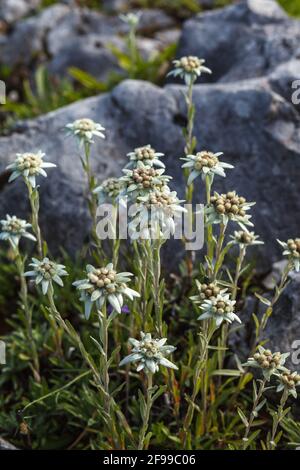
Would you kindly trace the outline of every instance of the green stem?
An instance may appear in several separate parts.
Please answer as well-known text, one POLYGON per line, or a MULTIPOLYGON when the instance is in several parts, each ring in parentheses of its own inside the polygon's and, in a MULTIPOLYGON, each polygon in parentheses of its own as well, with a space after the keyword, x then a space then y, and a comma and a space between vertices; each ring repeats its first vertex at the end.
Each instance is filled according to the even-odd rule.
POLYGON ((199 358, 197 362, 193 379, 193 389, 191 397, 190 396, 187 412, 184 419, 182 435, 182 445, 183 449, 186 449, 187 443, 188 433, 193 420, 194 413, 195 407, 195 402, 198 394, 199 388, 199 382, 203 369, 206 368, 206 365, 208 357, 208 347, 215 330, 215 325, 211 324, 207 331, 207 335, 202 336, 202 342, 200 342, 200 353, 199 358))
POLYGON ((260 384, 260 386, 257 392, 257 395, 255 400, 254 401, 252 409, 249 420, 248 419, 248 424, 246 427, 243 439, 243 450, 247 449, 248 436, 253 424, 253 422, 256 416, 256 407, 257 407, 264 392, 266 383, 268 381, 265 379, 263 379, 260 384))
MULTIPOLYGON (((212 224, 208 224, 210 225, 207 225, 207 256, 209 263, 208 272, 208 276, 210 279, 212 275, 211 268, 213 261, 214 248, 213 235, 213 231, 212 224)), ((211 177, 207 175, 205 179, 206 191, 206 202, 208 206, 210 204, 211 192, 212 181, 211 177)))
POLYGON ((268 446, 270 450, 274 450, 276 448, 276 444, 275 441, 278 428, 278 427, 284 416, 284 407, 287 401, 288 397, 288 390, 289 389, 285 388, 281 397, 280 404, 277 413, 274 415, 273 420, 273 425, 271 438, 268 446))
POLYGON ((236 300, 237 293, 238 289, 238 283, 242 267, 243 262, 246 254, 246 248, 245 246, 241 246, 240 249, 239 255, 237 261, 235 275, 233 288, 231 298, 233 299, 231 300, 236 300))
POLYGON ((227 224, 220 223, 220 231, 216 249, 216 253, 215 262, 213 273, 213 281, 215 281, 222 264, 220 259, 222 251, 222 249, 224 241, 227 224))
POLYGON ((26 334, 30 347, 32 362, 33 374, 36 381, 40 383, 41 379, 40 374, 40 368, 39 359, 35 342, 33 337, 32 326, 32 313, 31 309, 29 305, 28 296, 28 290, 25 275, 24 277, 25 265, 25 259, 21 255, 18 248, 13 247, 15 255, 16 263, 20 280, 20 298, 24 315, 24 322, 25 326, 26 334))
POLYGON ((144 449, 145 441, 145 437, 148 429, 149 423, 150 414, 152 405, 152 396, 153 378, 152 374, 148 374, 147 377, 147 381, 146 402, 146 406, 142 417, 143 421, 142 426, 140 433, 138 446, 138 450, 142 450, 144 449))
POLYGON ((109 415, 110 411, 111 403, 109 389, 109 384, 110 380, 109 376, 108 357, 108 322, 106 305, 105 302, 100 313, 98 311, 100 323, 100 332, 99 332, 103 350, 103 355, 101 363, 101 370, 102 380, 105 392, 104 409, 109 415))
POLYGON ((40 207, 39 198, 39 194, 37 188, 34 189, 31 185, 29 181, 25 177, 25 181, 28 191, 30 203, 32 216, 32 228, 35 235, 37 239, 37 244, 38 254, 41 259, 43 257, 42 240, 41 232, 39 224, 39 205, 40 207))

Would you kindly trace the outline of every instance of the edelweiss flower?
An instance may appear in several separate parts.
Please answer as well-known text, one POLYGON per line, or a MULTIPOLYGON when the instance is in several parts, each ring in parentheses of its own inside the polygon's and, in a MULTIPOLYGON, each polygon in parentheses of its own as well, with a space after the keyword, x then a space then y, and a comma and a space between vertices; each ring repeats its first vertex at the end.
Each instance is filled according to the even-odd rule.
POLYGON ((258 352, 254 354, 254 356, 249 358, 244 365, 252 367, 261 369, 264 377, 268 380, 270 380, 271 375, 275 374, 279 371, 287 372, 287 369, 283 366, 286 360, 290 353, 286 353, 282 354, 278 352, 273 353, 269 350, 264 349, 262 346, 258 346, 258 352))
POLYGON ((90 144, 93 143, 93 136, 100 137, 104 139, 105 137, 104 133, 105 129, 101 124, 95 122, 91 119, 88 118, 76 119, 73 123, 66 124, 66 127, 68 135, 74 135, 79 141, 81 145, 86 143, 90 144))
POLYGON ((171 354, 176 348, 173 346, 165 344, 168 338, 156 339, 152 339, 151 334, 141 332, 141 340, 139 341, 131 337, 129 341, 133 346, 132 352, 120 362, 120 366, 124 365, 131 362, 137 362, 137 372, 143 370, 147 373, 153 374, 159 370, 159 366, 163 366, 177 370, 179 368, 164 356, 171 354))
POLYGON ((203 65, 206 61, 204 59, 200 59, 195 56, 186 56, 188 57, 183 57, 178 60, 173 60, 174 68, 168 75, 176 77, 177 76, 185 80, 186 85, 189 85, 194 82, 197 78, 201 76, 202 73, 207 73, 211 74, 212 72, 210 69, 203 65))
POLYGON ((6 240, 10 242, 14 248, 17 248, 19 244, 20 238, 23 237, 27 238, 33 241, 37 241, 36 240, 35 236, 27 231, 27 229, 32 228, 31 224, 27 223, 25 220, 17 218, 16 216, 12 216, 6 215, 6 219, 1 220, 0 222, 2 226, 2 230, 0 234, 0 240, 6 240))
POLYGON ((224 294, 227 290, 226 288, 222 289, 218 286, 216 282, 210 283, 209 284, 203 283, 202 284, 197 280, 196 279, 196 284, 198 291, 198 295, 192 296, 189 298, 196 304, 202 304, 206 300, 210 300, 217 297, 220 294, 224 294))
POLYGON ((46 256, 43 260, 39 260, 35 258, 31 258, 33 262, 28 265, 34 268, 23 275, 35 278, 35 284, 37 285, 41 283, 42 287, 42 291, 44 295, 46 295, 50 285, 53 281, 59 285, 63 287, 63 282, 60 276, 66 276, 68 274, 64 265, 55 263, 55 262, 49 260, 46 256))
POLYGON ((112 202, 114 203, 120 194, 122 186, 120 180, 120 178, 109 178, 104 181, 103 181, 101 185, 96 188, 95 187, 94 193, 98 195, 98 202, 99 204, 112 202))
POLYGON ((175 233, 176 219, 181 214, 187 210, 180 205, 183 201, 178 199, 176 192, 165 188, 163 191, 157 189, 150 192, 145 196, 137 198, 139 203, 131 211, 131 215, 134 219, 129 225, 129 227, 131 238, 138 238, 134 235, 137 234, 136 228, 140 226, 140 233, 142 234, 142 238, 157 238, 158 232, 161 237, 167 237, 171 234, 175 233))
POLYGON ((56 167, 55 164, 43 161, 43 157, 45 156, 45 153, 39 151, 36 153, 31 153, 29 152, 21 154, 20 153, 16 154, 15 162, 7 166, 7 169, 12 170, 9 180, 9 182, 14 181, 18 176, 23 176, 25 180, 29 182, 33 189, 36 187, 36 176, 41 175, 47 178, 47 174, 44 169, 49 168, 56 167))
POLYGON ((264 244, 264 242, 257 239, 260 237, 253 232, 243 231, 234 231, 234 235, 230 235, 230 238, 232 238, 234 244, 237 244, 243 247, 247 246, 264 244))
POLYGON ((161 162, 159 158, 165 155, 157 152, 149 145, 141 147, 135 148, 134 151, 127 154, 130 160, 126 167, 130 168, 131 167, 139 167, 141 162, 147 166, 157 166, 165 169, 165 165, 161 162))
POLYGON ((120 180, 124 187, 123 195, 128 196, 132 199, 147 195, 151 191, 158 189, 164 191, 167 185, 171 178, 170 176, 164 175, 164 169, 156 169, 149 166, 145 166, 142 162, 139 167, 132 170, 128 169, 122 169, 125 174, 120 180))
POLYGON ((126 272, 117 273, 113 268, 113 264, 109 263, 105 267, 97 269, 91 265, 86 265, 87 278, 74 282, 73 284, 81 293, 81 299, 84 303, 85 307, 85 315, 88 320, 90 316, 93 304, 95 303, 97 308, 101 309, 105 302, 109 303, 117 313, 120 313, 123 305, 123 295, 127 296, 131 301, 135 297, 141 296, 137 292, 126 285, 130 280, 130 278, 134 274, 126 272))
POLYGON ((277 376, 279 383, 279 384, 276 389, 277 392, 280 392, 285 389, 287 390, 288 394, 292 395, 296 400, 297 396, 297 392, 296 387, 300 386, 300 375, 296 372, 286 371, 277 376))
POLYGON ((224 321, 231 323, 236 320, 241 323, 240 319, 234 312, 235 305, 236 301, 230 299, 230 295, 223 292, 219 294, 215 297, 209 299, 205 299, 199 308, 204 312, 198 317, 198 320, 202 320, 212 318, 216 321, 216 326, 219 327, 222 323, 224 321))
POLYGON ((298 272, 300 271, 300 238, 295 238, 297 239, 290 239, 286 242, 283 242, 279 240, 277 240, 280 245, 284 248, 283 254, 284 256, 288 256, 289 259, 293 264, 295 271, 298 272))
POLYGON ((218 157, 223 154, 222 152, 214 153, 206 151, 202 151, 194 155, 188 155, 180 159, 186 162, 182 166, 182 168, 187 168, 191 170, 187 183, 189 185, 193 182, 195 178, 201 175, 203 180, 205 180, 206 176, 210 176, 212 179, 215 174, 220 176, 225 177, 226 175, 223 168, 235 168, 231 164, 220 162, 218 157))
POLYGON ((120 14, 119 17, 122 21, 129 25, 130 27, 135 28, 138 24, 140 20, 141 16, 141 12, 138 12, 134 13, 130 12, 126 14, 120 14))
POLYGON ((220 223, 227 224, 229 220, 237 222, 243 230, 247 231, 245 225, 254 225, 250 221, 251 216, 245 213, 256 203, 254 202, 247 202, 245 198, 238 196, 235 191, 231 191, 226 194, 219 194, 216 192, 214 192, 214 196, 211 197, 211 204, 205 208, 207 219, 207 224, 216 223, 220 223))

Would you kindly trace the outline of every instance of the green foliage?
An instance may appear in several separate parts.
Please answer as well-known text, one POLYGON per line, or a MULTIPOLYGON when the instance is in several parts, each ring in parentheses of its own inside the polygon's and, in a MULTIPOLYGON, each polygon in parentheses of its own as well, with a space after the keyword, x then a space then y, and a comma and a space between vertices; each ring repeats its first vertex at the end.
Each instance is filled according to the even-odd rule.
POLYGON ((278 0, 278 3, 292 16, 299 17, 300 15, 300 4, 298 0, 278 0))

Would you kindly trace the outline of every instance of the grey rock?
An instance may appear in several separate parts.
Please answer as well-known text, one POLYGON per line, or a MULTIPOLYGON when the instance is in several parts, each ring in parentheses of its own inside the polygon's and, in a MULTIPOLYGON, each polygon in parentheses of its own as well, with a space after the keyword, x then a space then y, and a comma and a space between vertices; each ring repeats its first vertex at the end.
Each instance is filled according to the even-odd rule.
POLYGON ((24 16, 31 13, 40 6, 42 0, 1 0, 0 11, 0 19, 8 23, 12 23, 18 20, 24 16))
POLYGON ((0 437, 0 450, 18 450, 17 448, 0 437))
MULTIPOLYGON (((45 151, 50 161, 57 163, 58 169, 49 171, 49 178, 41 183, 43 228, 52 248, 63 243, 71 252, 79 248, 88 232, 87 215, 83 194, 85 185, 75 145, 71 139, 66 140, 61 130, 66 123, 80 117, 88 116, 104 125, 107 130, 107 139, 96 143, 93 152, 94 169, 100 181, 108 176, 120 174, 127 152, 139 145, 150 144, 166 154, 167 172, 174 177, 173 187, 183 196, 183 179, 179 159, 183 154, 184 145, 181 128, 185 121, 186 112, 181 87, 172 85, 162 89, 148 83, 128 80, 114 89, 112 93, 85 100, 21 125, 19 129, 10 136, 0 138, 0 172, 13 160, 15 152, 41 149, 45 151)), ((236 168, 228 172, 227 179, 216 178, 216 189, 220 191, 235 189, 249 200, 255 200, 257 204, 252 211, 256 231, 266 242, 263 247, 252 252, 259 266, 264 265, 264 269, 270 269, 271 263, 281 258, 281 250, 275 238, 284 240, 297 233, 299 226, 299 196, 298 185, 300 170, 300 123, 299 116, 293 105, 274 92, 265 78, 241 82, 210 85, 199 85, 195 86, 196 121, 195 132, 199 141, 198 148, 224 152, 224 160, 233 163, 236 168)), ((22 182, 20 181, 3 188, 1 194, 1 215, 7 213, 24 214, 28 208, 22 182)), ((199 189, 199 198, 203 196, 199 189)))
POLYGON ((244 0, 234 5, 221 9, 200 14, 185 23, 178 51, 178 56, 193 54, 205 58, 208 66, 215 72, 209 77, 211 81, 232 81, 262 76, 270 73, 280 64, 299 57, 300 21, 289 18, 279 6, 275 0, 244 0))

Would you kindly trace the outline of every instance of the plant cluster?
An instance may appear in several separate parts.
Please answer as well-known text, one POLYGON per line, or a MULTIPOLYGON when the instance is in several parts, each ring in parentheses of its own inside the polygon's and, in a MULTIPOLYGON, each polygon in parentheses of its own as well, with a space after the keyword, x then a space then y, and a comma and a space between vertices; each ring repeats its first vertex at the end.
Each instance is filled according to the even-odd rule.
MULTIPOLYGON (((9 361, 1 370, 0 385, 6 392, 1 400, 0 428, 10 437, 18 433, 18 444, 27 447, 50 447, 45 435, 59 429, 54 416, 59 416, 58 423, 67 421, 66 438, 60 445, 70 448, 116 449, 179 448, 274 449, 283 443, 281 424, 295 433, 287 405, 289 398, 296 398, 300 377, 297 372, 288 370, 285 365, 288 354, 265 349, 261 338, 277 301, 287 285, 289 273, 299 269, 299 238, 280 242, 287 257, 286 268, 271 300, 258 295, 266 310, 260 318, 254 316, 253 348, 244 364, 236 357, 236 368, 229 368, 229 337, 244 319, 238 303, 242 276, 247 270, 246 257, 249 247, 263 243, 247 227, 252 225, 250 212, 253 205, 235 191, 219 194, 213 190, 214 177, 227 177, 223 168, 232 169, 233 165, 219 161, 220 152, 196 151, 197 143, 193 133, 195 115, 193 89, 199 74, 209 71, 198 58, 186 57, 174 62, 174 74, 182 77, 187 86, 185 97, 188 115, 187 127, 183 133, 185 141, 183 170, 186 180, 186 201, 192 203, 196 184, 205 186, 205 255, 199 267, 192 252, 187 252, 181 268, 182 276, 172 290, 162 275, 161 250, 168 241, 168 233, 174 233, 176 216, 185 212, 182 201, 170 187, 171 177, 164 174, 163 154, 146 143, 128 154, 128 162, 121 177, 98 182, 91 166, 94 139, 105 139, 105 127, 86 117, 65 125, 67 134, 78 142, 82 166, 87 182, 87 203, 92 222, 91 235, 84 269, 68 260, 63 264, 54 259, 49 252, 39 221, 40 208, 38 178, 47 176, 45 169, 53 171, 56 165, 45 162, 43 151, 20 153, 9 167, 11 183, 19 177, 24 181, 31 207, 31 224, 11 214, 1 221, 0 239, 9 245, 9 257, 19 283, 18 306, 11 322, 12 331, 6 338, 9 361), (120 239, 115 237, 105 246, 97 234, 97 205, 106 202, 112 203, 116 217, 124 199, 137 206, 142 230, 138 233, 134 227, 136 211, 128 225, 134 235, 124 254, 120 239), (226 255, 233 250, 237 255, 233 274, 226 266, 226 255), (244 390, 249 381, 253 383, 253 399, 244 390), (281 395, 279 404, 270 393, 270 389, 281 395), (149 207, 155 215, 150 220, 144 216, 149 207), (261 378, 253 378, 252 369, 260 370, 261 378), (261 429, 254 429, 262 412, 261 429), (24 238, 32 245, 25 250, 24 238), (237 229, 228 237, 231 225, 237 229)), ((193 223, 193 212, 187 223, 193 223)))

